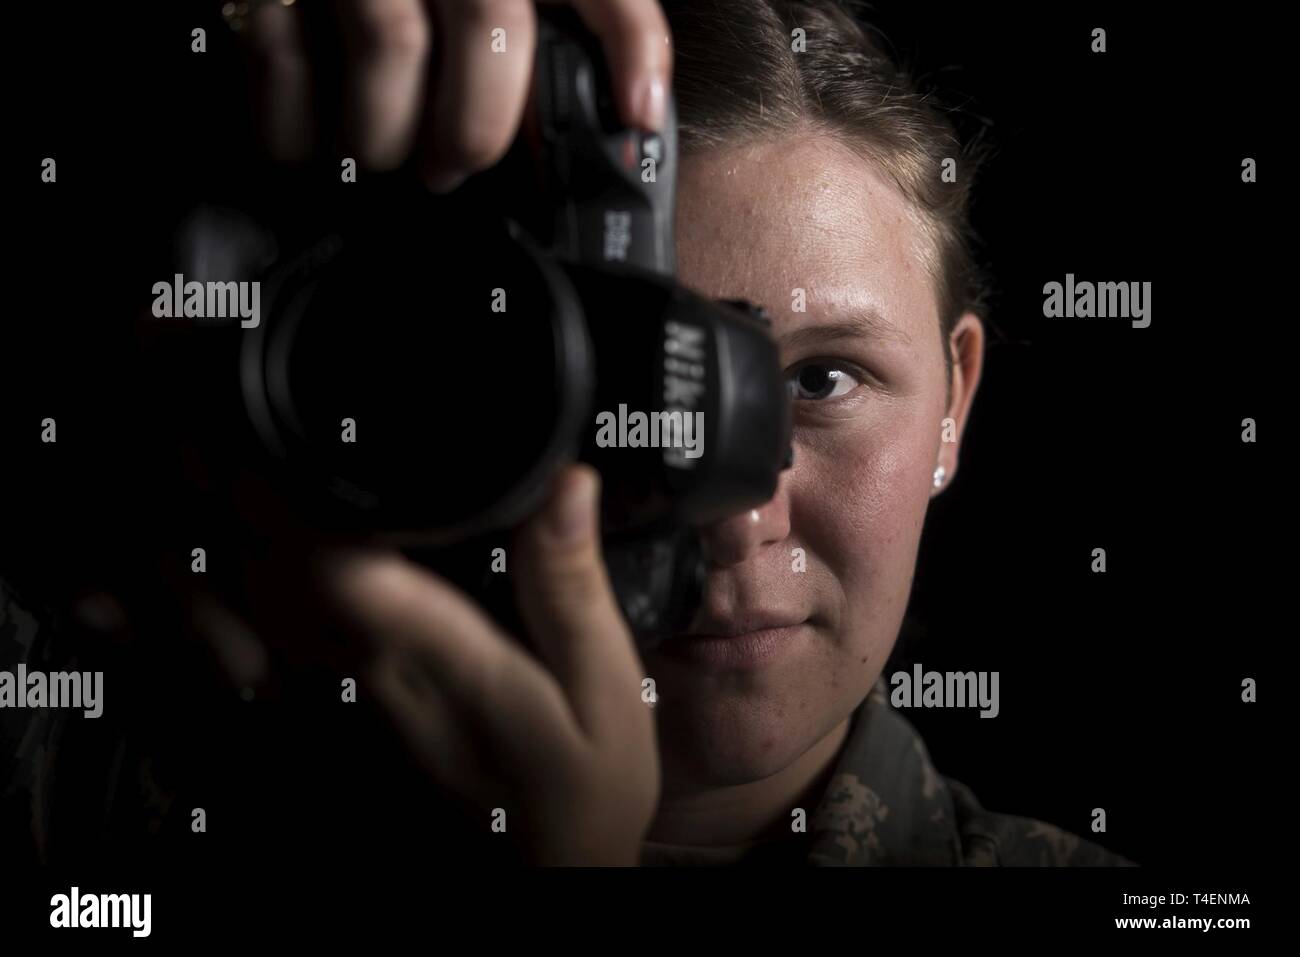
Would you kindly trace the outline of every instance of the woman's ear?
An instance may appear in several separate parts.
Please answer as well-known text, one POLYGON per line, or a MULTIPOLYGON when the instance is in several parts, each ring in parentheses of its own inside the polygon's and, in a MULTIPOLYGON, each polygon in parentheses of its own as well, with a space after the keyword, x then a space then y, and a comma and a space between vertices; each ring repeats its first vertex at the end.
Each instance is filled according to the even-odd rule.
POLYGON ((978 316, 973 313, 966 313, 957 322, 949 336, 947 345, 952 357, 952 378, 949 403, 941 429, 941 440, 937 464, 943 471, 941 480, 936 479, 936 492, 945 487, 956 474, 961 440, 973 399, 981 377, 985 339, 984 327, 978 316))

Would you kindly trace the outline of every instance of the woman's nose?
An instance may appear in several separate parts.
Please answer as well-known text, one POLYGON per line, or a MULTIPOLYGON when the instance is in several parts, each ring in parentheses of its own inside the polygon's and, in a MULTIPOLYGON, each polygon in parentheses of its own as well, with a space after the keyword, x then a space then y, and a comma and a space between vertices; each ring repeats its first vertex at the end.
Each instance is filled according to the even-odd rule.
POLYGON ((726 566, 741 564, 753 556, 765 546, 783 541, 790 533, 788 493, 783 480, 775 496, 763 505, 704 527, 701 536, 707 558, 711 564, 726 566))

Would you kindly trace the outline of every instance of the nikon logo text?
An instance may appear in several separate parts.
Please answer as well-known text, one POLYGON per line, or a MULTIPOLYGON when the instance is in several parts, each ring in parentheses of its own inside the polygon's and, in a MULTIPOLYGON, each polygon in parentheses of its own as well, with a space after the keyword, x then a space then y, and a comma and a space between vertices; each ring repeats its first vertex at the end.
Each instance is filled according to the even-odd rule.
POLYGON ((697 410, 705 393, 707 346, 705 331, 699 327, 669 320, 664 325, 662 399, 664 408, 671 414, 679 414, 688 427, 694 415, 696 443, 693 447, 688 438, 685 445, 666 445, 662 460, 667 466, 680 469, 693 469, 701 453, 700 446, 703 439, 703 413, 697 410))

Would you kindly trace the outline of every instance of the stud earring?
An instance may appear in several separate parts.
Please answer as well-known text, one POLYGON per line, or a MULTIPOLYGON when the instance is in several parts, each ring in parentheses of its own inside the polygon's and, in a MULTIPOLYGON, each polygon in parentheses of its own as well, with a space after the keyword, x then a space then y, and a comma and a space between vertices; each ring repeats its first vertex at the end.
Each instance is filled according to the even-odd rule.
POLYGON ((933 486, 937 489, 942 487, 946 476, 946 470, 941 464, 935 468, 933 475, 933 486))

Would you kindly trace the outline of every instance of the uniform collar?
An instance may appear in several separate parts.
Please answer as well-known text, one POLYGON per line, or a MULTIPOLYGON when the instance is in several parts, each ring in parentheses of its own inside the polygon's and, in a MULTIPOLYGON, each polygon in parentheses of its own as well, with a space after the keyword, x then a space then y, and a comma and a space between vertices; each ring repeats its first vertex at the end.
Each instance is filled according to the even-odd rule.
POLYGON ((852 716, 848 736, 825 793, 809 823, 812 845, 807 862, 816 865, 950 865, 962 863, 961 845, 950 789, 935 769, 918 731, 889 705, 886 686, 882 677, 852 716))

